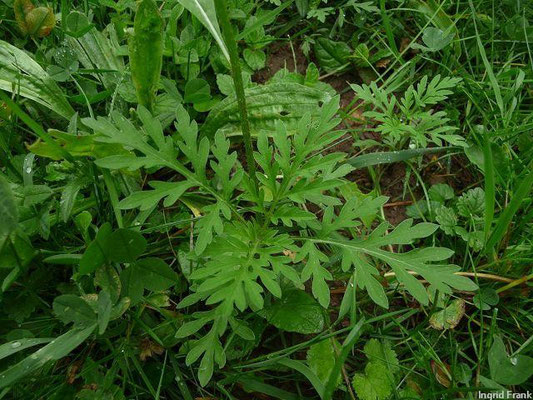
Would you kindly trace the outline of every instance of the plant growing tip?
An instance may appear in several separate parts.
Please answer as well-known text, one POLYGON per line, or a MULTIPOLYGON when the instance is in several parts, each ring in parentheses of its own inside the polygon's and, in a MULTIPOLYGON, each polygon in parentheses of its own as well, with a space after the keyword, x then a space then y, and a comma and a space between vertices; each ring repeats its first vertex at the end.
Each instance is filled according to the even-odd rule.
POLYGON ((41 38, 49 35, 56 23, 53 11, 50 7, 35 7, 31 0, 15 0, 13 7, 14 7, 15 18, 19 28, 23 34, 41 38))
POLYGON ((134 20, 134 31, 129 41, 129 51, 130 65, 133 82, 136 89, 138 102, 153 112, 153 105, 162 67, 163 45, 163 20, 155 1, 151 0, 142 0, 139 4, 134 20))

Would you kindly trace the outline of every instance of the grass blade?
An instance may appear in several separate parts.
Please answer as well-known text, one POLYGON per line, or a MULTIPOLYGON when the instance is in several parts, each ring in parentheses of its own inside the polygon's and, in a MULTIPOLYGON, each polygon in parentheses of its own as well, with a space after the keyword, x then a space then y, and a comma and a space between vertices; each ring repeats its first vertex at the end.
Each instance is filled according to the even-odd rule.
POLYGON ((239 383, 242 384, 244 389, 251 392, 261 393, 274 398, 284 400, 302 400, 302 398, 292 393, 274 386, 264 383, 256 379, 248 378, 244 377, 239 379, 239 383))
POLYGON ((229 61, 230 59, 229 53, 225 43, 224 43, 216 17, 215 4, 213 0, 179 0, 180 3, 204 25, 214 38, 227 60, 229 61))
POLYGON ((175 373, 175 381, 183 397, 183 400, 193 400, 193 398, 189 390, 182 374, 178 363, 176 359, 174 354, 170 355, 170 359, 173 369, 175 373))
POLYGON ((0 345, 0 360, 27 348, 40 344, 48 343, 54 339, 52 338, 26 338, 24 339, 16 340, 0 345))
POLYGON ((280 364, 297 371, 304 375, 312 385, 320 396, 322 397, 324 392, 325 388, 323 384, 313 371, 306 365, 300 361, 290 359, 286 358, 277 362, 280 364))
POLYGON ((529 174, 523 179, 511 201, 499 218, 493 231, 486 244, 486 248, 490 249, 499 244, 507 231, 513 217, 520 208, 522 202, 530 192, 533 185, 533 170, 530 170, 529 174))
POLYGON ((354 345, 361 335, 362 333, 362 329, 365 323, 364 316, 353 328, 348 335, 342 345, 341 351, 330 374, 329 378, 325 386, 324 391, 322 398, 324 400, 329 400, 331 399, 343 367, 345 361, 354 345))
POLYGON ((0 90, 4 90, 16 93, 21 96, 32 100, 48 108, 68 120, 74 115, 74 110, 70 105, 63 93, 56 83, 33 58, 27 55, 24 51, 19 49, 4 41, 0 40, 0 76, 0 90))
POLYGON ((380 164, 385 164, 405 161, 411 158, 426 154, 434 153, 459 149, 456 147, 436 147, 434 148, 430 148, 412 149, 388 152, 377 152, 360 155, 347 160, 347 163, 358 169, 380 164))
POLYGON ((18 224, 18 210, 16 205, 15 198, 7 180, 0 174, 0 219, 2 222, 0 226, 0 236, 6 236, 10 234, 17 228, 18 224))
MULTIPOLYGON (((484 143, 483 147, 484 163, 485 187, 485 215, 484 228, 485 242, 489 238, 491 226, 493 221, 495 204, 495 189, 494 168, 491 144, 488 134, 484 134, 484 143)), ((492 249, 488 248, 486 249, 489 251, 492 249)))
POLYGON ((59 360, 68 354, 89 337, 97 325, 93 324, 83 329, 72 329, 63 335, 55 339, 45 346, 3 372, 0 376, 0 389, 9 386, 16 381, 43 366, 48 362, 54 360, 59 360))
POLYGON ((36 136, 40 138, 56 151, 57 153, 62 155, 65 159, 72 162, 73 158, 65 149, 58 145, 54 139, 48 134, 41 125, 34 120, 26 113, 12 100, 5 93, 0 90, 0 100, 4 101, 11 109, 13 113, 17 115, 20 119, 23 122, 34 132, 36 136))
POLYGON ((473 25, 475 30, 478 49, 484 65, 492 87, 497 105, 500 110, 503 119, 505 120, 504 107, 503 99, 501 93, 500 87, 494 73, 492 66, 487 57, 486 52, 480 37, 477 27, 476 21, 476 17, 477 13, 474 7, 472 0, 469 0, 469 4, 472 11, 473 25))

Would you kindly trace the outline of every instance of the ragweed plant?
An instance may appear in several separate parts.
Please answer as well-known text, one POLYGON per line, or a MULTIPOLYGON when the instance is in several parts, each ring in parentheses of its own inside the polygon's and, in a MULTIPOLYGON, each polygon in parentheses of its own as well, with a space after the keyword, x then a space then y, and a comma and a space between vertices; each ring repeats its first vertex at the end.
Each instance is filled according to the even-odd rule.
POLYGON ((436 109, 440 102, 444 101, 453 93, 452 89, 460 83, 461 79, 437 75, 430 81, 427 76, 423 77, 417 85, 410 85, 401 97, 391 94, 386 88, 378 87, 374 81, 369 85, 351 85, 357 96, 372 108, 364 112, 363 116, 377 122, 374 130, 382 135, 383 141, 393 149, 400 149, 407 145, 414 147, 427 147, 430 142, 442 147, 443 143, 462 146, 466 145, 463 136, 451 134, 458 128, 449 124, 450 120, 447 115, 446 111, 436 109))
POLYGON ((175 334, 179 338, 189 338, 186 362, 192 364, 201 358, 198 376, 204 386, 213 374, 215 362, 219 367, 225 366, 224 337, 230 331, 246 340, 253 340, 254 334, 245 322, 248 311, 258 312, 264 308, 266 302, 282 297, 287 284, 299 288, 309 280, 314 297, 326 309, 330 302, 330 291, 327 282, 334 278, 327 267, 333 254, 341 254, 341 268, 352 276, 341 307, 341 315, 346 315, 354 307, 355 285, 366 290, 375 303, 388 308, 387 296, 379 279, 379 264, 388 265, 408 292, 424 305, 429 301, 427 288, 410 273, 415 272, 428 281, 432 290, 450 294, 452 289, 471 290, 476 287, 470 280, 454 274, 460 267, 442 264, 454 252, 444 248, 422 248, 404 252, 389 251, 395 245, 411 245, 418 239, 429 236, 437 229, 437 225, 426 223, 413 225, 412 220, 406 220, 389 233, 389 224, 383 223, 366 235, 357 234, 362 218, 375 214, 388 199, 383 196, 364 200, 350 199, 343 201, 333 194, 345 183, 344 176, 352 170, 344 161, 344 153, 323 154, 324 149, 344 133, 334 129, 338 124, 338 97, 323 106, 319 118, 314 121, 308 114, 299 122, 297 134, 290 136, 280 121, 272 137, 260 133, 254 158, 258 168, 256 175, 260 189, 255 189, 250 176, 241 166, 236 152, 230 150, 230 142, 220 132, 212 138, 198 136, 198 124, 190 119, 184 108, 178 110, 176 132, 171 136, 164 135, 159 121, 143 107, 138 108, 139 127, 118 113, 109 118, 85 119, 83 123, 93 129, 96 141, 121 145, 129 154, 110 156, 95 160, 98 166, 110 169, 149 169, 153 173, 162 168, 172 169, 176 174, 172 181, 148 181, 152 189, 135 192, 118 203, 121 209, 151 210, 162 200, 166 208, 192 193, 211 199, 202 209, 202 215, 194 225, 194 241, 188 256, 194 266, 190 275, 190 293, 177 306, 182 310, 201 302, 201 311, 194 312, 175 334))

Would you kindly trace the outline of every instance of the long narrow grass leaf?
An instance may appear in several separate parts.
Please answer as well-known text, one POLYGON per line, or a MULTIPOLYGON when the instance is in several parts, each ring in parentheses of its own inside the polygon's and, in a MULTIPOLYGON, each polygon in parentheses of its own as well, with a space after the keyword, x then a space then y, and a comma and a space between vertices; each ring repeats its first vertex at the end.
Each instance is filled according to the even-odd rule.
POLYGON ((525 177, 519 185, 511 201, 498 219, 498 221, 493 231, 486 244, 486 248, 490 249, 499 244, 507 231, 513 217, 520 208, 522 202, 530 192, 533 185, 533 170, 530 170, 529 174, 525 177))
POLYGON ((52 338, 23 338, 25 339, 16 340, 0 345, 0 360, 18 352, 34 346, 40 344, 48 343, 54 339, 52 338))
POLYGON ((325 386, 322 398, 324 400, 330 400, 336 387, 340 375, 342 371, 342 368, 351 350, 363 332, 363 327, 365 323, 365 320, 363 316, 354 326, 346 338, 342 345, 341 351, 336 360, 327 382, 325 386))
POLYGON ((226 59, 229 61, 230 58, 229 53, 220 31, 216 16, 214 0, 179 0, 180 4, 181 4, 202 23, 211 34, 219 46, 226 59))
POLYGON ((59 337, 29 356, 0 374, 0 389, 9 386, 18 380, 40 368, 50 361, 58 360, 64 357, 89 337, 96 327, 96 323, 81 329, 76 328, 71 330, 59 337))
POLYGON ((306 365, 303 362, 286 358, 277 362, 280 364, 295 370, 299 372, 306 377, 315 389, 320 396, 322 397, 325 388, 323 384, 313 371, 306 365))
POLYGON ((478 31, 476 22, 477 14, 473 4, 472 0, 469 0, 469 4, 472 12, 473 23, 476 35, 476 40, 478 47, 479 53, 481 57, 494 93, 495 99, 503 119, 505 119, 503 98, 502 97, 500 87, 493 70, 492 65, 489 61, 484 47, 480 36, 478 31))
MULTIPOLYGON (((493 221, 495 204, 495 189, 494 168, 491 144, 489 136, 485 133, 484 138, 484 143, 483 147, 484 161, 485 189, 485 214, 484 229, 485 241, 489 238, 491 226, 493 221)), ((490 248, 486 250, 490 251, 490 248)))
POLYGON ((13 92, 21 96, 32 100, 48 108, 66 119, 70 119, 74 113, 74 109, 70 105, 68 101, 56 83, 38 63, 23 51, 12 45, 4 41, 0 40, 0 90, 13 92))
POLYGON ((346 162, 356 168, 363 168, 375 165, 392 163, 404 161, 421 155, 445 151, 456 150, 458 147, 436 147, 434 148, 428 148, 412 149, 388 152, 374 152, 354 157, 347 160, 346 162))

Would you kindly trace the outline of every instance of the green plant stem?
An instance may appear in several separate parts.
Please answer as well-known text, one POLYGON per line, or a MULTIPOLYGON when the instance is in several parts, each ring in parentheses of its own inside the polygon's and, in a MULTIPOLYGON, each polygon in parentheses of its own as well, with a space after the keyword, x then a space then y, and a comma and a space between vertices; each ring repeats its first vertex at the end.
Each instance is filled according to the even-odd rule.
POLYGON ((510 289, 514 287, 522 284, 532 279, 533 279, 533 274, 531 274, 518 279, 517 279, 498 289, 496 291, 498 294, 510 289))
POLYGON ((232 75, 235 88, 236 95, 241 117, 241 126, 245 148, 248 173, 257 193, 259 185, 256 175, 256 168, 253 154, 253 150, 245 96, 237 44, 229 18, 227 7, 226 0, 215 0, 215 7, 220 24, 223 37, 229 52, 232 75))

